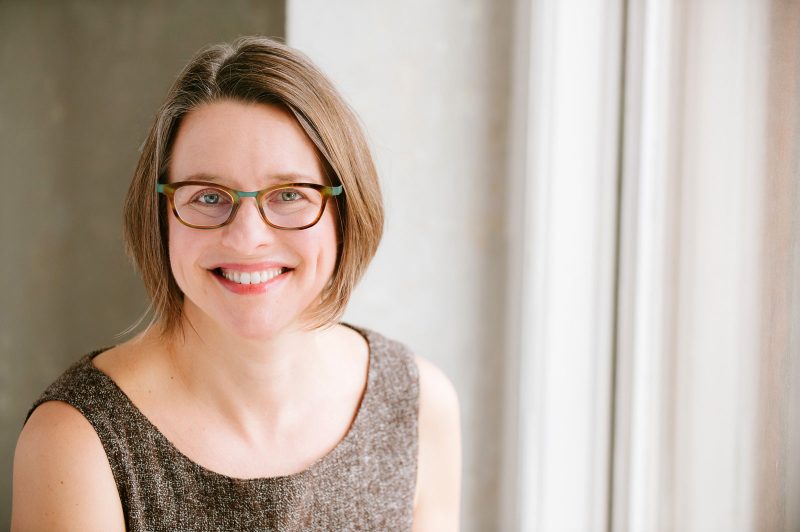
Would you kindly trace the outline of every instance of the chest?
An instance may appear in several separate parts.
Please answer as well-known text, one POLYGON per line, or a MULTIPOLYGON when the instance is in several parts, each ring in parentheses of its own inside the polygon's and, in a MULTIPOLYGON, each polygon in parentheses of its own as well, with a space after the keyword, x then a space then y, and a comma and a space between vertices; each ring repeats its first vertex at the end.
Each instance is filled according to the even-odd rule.
POLYGON ((228 421, 216 415, 204 414, 201 409, 190 407, 167 409, 158 407, 158 401, 144 401, 141 408, 151 413, 149 419, 176 449, 190 460, 206 469, 225 476, 244 479, 274 477, 295 474, 305 470, 330 453, 344 440, 351 428, 356 416, 359 397, 342 396, 341 398, 310 406, 305 412, 298 414, 297 419, 283 427, 272 427, 255 433, 247 434, 236 430, 228 421))

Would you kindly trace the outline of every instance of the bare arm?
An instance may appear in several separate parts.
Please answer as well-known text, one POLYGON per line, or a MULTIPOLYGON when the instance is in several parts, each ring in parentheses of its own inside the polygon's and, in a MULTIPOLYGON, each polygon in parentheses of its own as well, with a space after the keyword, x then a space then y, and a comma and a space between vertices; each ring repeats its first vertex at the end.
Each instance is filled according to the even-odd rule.
POLYGON ((419 449, 417 483, 413 528, 414 532, 456 532, 459 527, 461 469, 461 442, 459 402, 453 385, 441 370, 426 360, 416 356, 420 379, 419 432, 419 449))
POLYGON ((63 402, 52 401, 39 405, 25 425, 18 440, 14 459, 11 531, 16 532, 39 531, 125 531, 125 526, 122 508, 113 476, 100 440, 89 422, 73 407, 63 402))

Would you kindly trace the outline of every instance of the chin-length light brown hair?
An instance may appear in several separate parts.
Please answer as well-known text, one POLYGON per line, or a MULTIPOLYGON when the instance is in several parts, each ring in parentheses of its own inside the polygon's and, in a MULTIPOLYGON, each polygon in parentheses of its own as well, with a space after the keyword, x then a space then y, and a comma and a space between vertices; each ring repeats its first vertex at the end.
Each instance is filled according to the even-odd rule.
POLYGON ((377 250, 383 228, 383 209, 380 189, 374 164, 365 138, 356 116, 322 72, 303 54, 283 44, 264 37, 243 37, 229 44, 217 44, 201 50, 181 72, 169 92, 143 145, 141 155, 126 198, 124 209, 124 234, 126 249, 142 277, 152 303, 153 324, 158 323, 163 334, 172 334, 182 325, 183 295, 172 274, 168 252, 168 210, 164 195, 156 194, 156 183, 167 174, 172 144, 183 116, 202 105, 222 100, 276 105, 291 113, 316 147, 330 183, 344 185, 344 194, 334 198, 338 214, 338 253, 334 272, 315 305, 304 314, 306 328, 319 328, 332 324, 340 318, 354 288, 377 250))

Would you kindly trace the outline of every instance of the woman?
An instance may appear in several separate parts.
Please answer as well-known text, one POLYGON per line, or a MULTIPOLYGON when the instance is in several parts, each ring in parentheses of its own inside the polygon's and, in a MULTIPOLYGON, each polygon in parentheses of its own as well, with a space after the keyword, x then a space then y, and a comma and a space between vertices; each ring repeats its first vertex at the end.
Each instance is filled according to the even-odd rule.
POLYGON ((380 193, 372 160, 356 119, 329 82, 301 53, 268 39, 250 37, 201 51, 180 75, 156 117, 129 190, 125 210, 125 242, 152 299, 156 317, 147 330, 120 346, 87 354, 54 382, 32 406, 18 442, 14 466, 12 530, 143 530, 456 530, 458 526, 460 451, 458 402, 452 385, 436 367, 376 332, 338 322, 351 292, 377 249, 383 221, 380 193))

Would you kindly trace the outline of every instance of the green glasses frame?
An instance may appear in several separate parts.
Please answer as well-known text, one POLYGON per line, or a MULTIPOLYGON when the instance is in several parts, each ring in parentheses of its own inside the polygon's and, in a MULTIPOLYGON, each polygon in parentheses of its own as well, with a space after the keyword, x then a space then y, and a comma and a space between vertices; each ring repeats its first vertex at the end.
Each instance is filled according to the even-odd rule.
POLYGON ((344 190, 342 185, 334 186, 329 186, 313 183, 286 183, 277 185, 257 191, 240 191, 215 183, 200 181, 183 181, 175 183, 156 183, 156 192, 163 194, 167 197, 171 210, 178 220, 185 225, 197 229, 215 229, 230 224, 233 220, 241 204, 241 199, 247 197, 255 198, 257 207, 262 219, 267 225, 276 229, 287 230, 300 230, 309 228, 316 224, 322 216, 329 198, 342 194, 344 190), (302 187, 311 188, 320 192, 323 198, 319 213, 311 223, 300 227, 285 227, 277 225, 269 221, 262 206, 262 198, 275 190, 293 187, 302 187), (188 223, 180 217, 174 203, 174 192, 182 187, 189 186, 206 186, 219 189, 227 193, 233 201, 233 205, 227 219, 222 223, 212 226, 199 226, 188 223))

